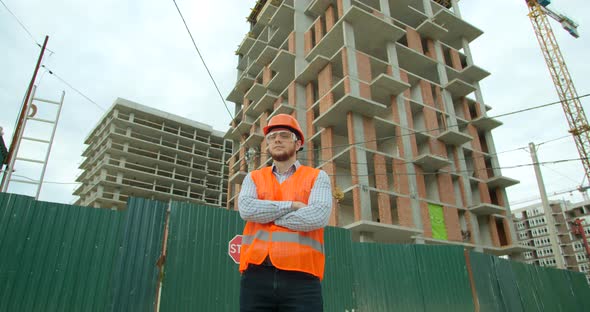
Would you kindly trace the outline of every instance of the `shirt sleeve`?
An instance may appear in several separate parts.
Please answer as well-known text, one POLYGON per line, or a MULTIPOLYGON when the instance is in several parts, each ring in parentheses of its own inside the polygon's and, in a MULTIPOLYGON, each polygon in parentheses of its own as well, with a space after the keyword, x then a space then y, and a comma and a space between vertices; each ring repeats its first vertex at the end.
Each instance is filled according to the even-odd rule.
POLYGON ((292 201, 282 201, 262 200, 258 199, 256 186, 249 172, 244 179, 238 199, 238 209, 241 217, 246 221, 261 223, 268 223, 274 221, 278 218, 292 211, 292 201))
POLYGON ((320 171, 312 188, 308 202, 308 206, 290 212, 279 218, 275 221, 275 224, 296 231, 302 231, 306 232, 325 227, 328 224, 332 207, 332 196, 330 179, 325 171, 320 171))

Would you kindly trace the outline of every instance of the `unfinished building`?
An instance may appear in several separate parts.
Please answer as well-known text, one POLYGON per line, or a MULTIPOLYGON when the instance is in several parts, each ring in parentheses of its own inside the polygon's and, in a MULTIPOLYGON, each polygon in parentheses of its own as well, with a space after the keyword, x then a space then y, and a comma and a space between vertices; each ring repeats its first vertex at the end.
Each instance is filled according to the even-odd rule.
POLYGON ((116 209, 124 209, 129 196, 141 197, 164 201, 175 200, 218 206, 224 206, 227 194, 227 167, 222 164, 231 156, 232 142, 223 138, 224 133, 213 129, 207 125, 123 99, 118 98, 85 140, 87 147, 82 155, 85 159, 79 167, 83 171, 75 181, 82 183, 72 194, 79 196, 76 205, 116 209))
POLYGON ((478 82, 490 74, 475 64, 468 44, 483 33, 479 29, 463 20, 456 1, 404 0, 300 0, 267 1, 259 0, 248 18, 251 28, 238 47, 237 81, 227 100, 236 103, 235 117, 225 137, 234 141, 233 154, 229 160, 228 209, 235 209, 241 183, 248 171, 270 164, 262 129, 271 117, 279 113, 293 114, 298 120, 306 134, 306 145, 297 158, 304 164, 326 170, 336 193, 330 224, 350 229, 356 240, 401 243, 459 244, 497 255, 523 251, 515 241, 505 188, 519 182, 501 175, 491 131, 502 123, 486 115, 490 107, 485 105, 478 82))
POLYGON ((571 270, 584 273, 590 285, 590 260, 588 256, 589 249, 583 239, 581 233, 575 234, 573 223, 576 219, 582 220, 584 236, 590 237, 590 201, 585 201, 573 204, 563 200, 549 201, 549 206, 555 231, 550 231, 548 221, 542 204, 537 204, 513 210, 513 218, 518 240, 521 245, 536 248, 523 253, 513 258, 516 260, 541 266, 548 266, 571 270), (556 242, 559 247, 557 251, 552 247, 552 241, 556 242))

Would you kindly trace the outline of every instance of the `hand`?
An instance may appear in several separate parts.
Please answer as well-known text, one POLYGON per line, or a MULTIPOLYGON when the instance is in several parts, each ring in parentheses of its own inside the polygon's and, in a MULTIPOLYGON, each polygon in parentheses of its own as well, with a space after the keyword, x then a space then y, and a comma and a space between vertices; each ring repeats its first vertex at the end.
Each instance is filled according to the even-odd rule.
POLYGON ((297 201, 293 201, 291 207, 292 209, 297 210, 301 208, 308 206, 302 202, 297 201))

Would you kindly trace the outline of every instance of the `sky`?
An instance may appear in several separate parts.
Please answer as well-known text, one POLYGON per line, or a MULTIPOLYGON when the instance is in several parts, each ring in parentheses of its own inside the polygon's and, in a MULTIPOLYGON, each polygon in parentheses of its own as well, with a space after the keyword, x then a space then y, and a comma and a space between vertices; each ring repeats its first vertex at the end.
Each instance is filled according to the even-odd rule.
MULTIPOLYGON (((42 63, 55 74, 41 70, 37 79, 38 89, 35 97, 58 101, 65 90, 64 103, 39 200, 72 204, 76 198, 72 194, 85 147, 84 140, 113 102, 119 97, 211 125, 215 130, 226 131, 231 120, 192 43, 172 0, 106 0, 98 2, 67 0, 1 0, 30 32, 24 30, 4 6, 0 4, 0 125, 4 130, 4 140, 10 143, 17 117, 40 51, 37 45, 43 42, 45 35, 49 36, 48 49, 54 52, 46 54, 42 63)), ((475 64, 489 71, 491 75, 480 82, 484 103, 494 108, 487 114, 494 116, 530 107, 559 101, 527 14, 528 10, 523 0, 485 1, 459 1, 462 17, 485 33, 470 44, 475 64)), ((518 185, 507 188, 508 197, 513 209, 539 201, 539 192, 533 166, 520 166, 533 163, 528 148, 529 142, 542 143, 538 149, 539 162, 579 158, 573 139, 567 136, 567 122, 560 104, 499 118, 504 125, 492 131, 503 175, 521 181, 518 185)), ((255 0, 207 1, 177 0, 198 47, 224 98, 228 95, 236 81, 237 57, 234 52, 249 29, 246 19, 255 0)), ((590 34, 586 30, 590 23, 590 2, 582 0, 554 0, 550 7, 579 23, 580 38, 574 39, 554 21, 552 26, 579 95, 590 94, 590 63, 586 60, 590 52, 590 34)), ((580 160, 541 166, 547 192, 554 199, 581 201, 582 195, 574 189, 582 183, 585 174, 580 160), (575 190, 570 193, 551 195, 566 190, 575 190)), ((39 179, 40 166, 21 163, 14 174, 32 179, 39 179)), ((45 150, 42 143, 23 143, 21 150, 29 155, 42 158, 45 150)), ((49 139, 51 127, 31 124, 31 135, 49 139)), ((9 191, 32 195, 34 186, 14 183, 9 191)), ((38 117, 52 117, 56 110, 49 105, 38 109, 38 117)), ((580 99, 584 109, 589 110, 590 97, 580 99)), ((234 112, 234 104, 227 101, 230 111, 234 112)))

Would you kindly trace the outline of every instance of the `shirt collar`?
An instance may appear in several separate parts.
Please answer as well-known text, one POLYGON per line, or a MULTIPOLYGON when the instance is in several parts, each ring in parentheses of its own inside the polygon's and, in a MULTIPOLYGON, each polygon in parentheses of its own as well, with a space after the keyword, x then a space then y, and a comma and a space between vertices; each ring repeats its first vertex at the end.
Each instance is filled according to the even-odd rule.
MULTIPOLYGON (((295 172, 301 165, 299 161, 297 159, 289 168, 286 172, 295 172)), ((274 162, 273 161, 272 168, 272 172, 278 173, 278 171, 276 166, 274 162)))

